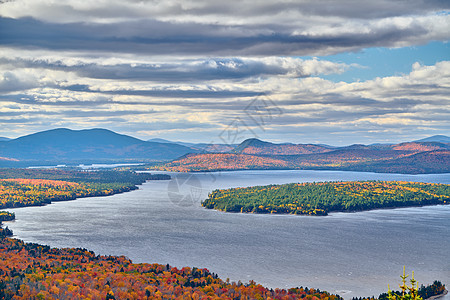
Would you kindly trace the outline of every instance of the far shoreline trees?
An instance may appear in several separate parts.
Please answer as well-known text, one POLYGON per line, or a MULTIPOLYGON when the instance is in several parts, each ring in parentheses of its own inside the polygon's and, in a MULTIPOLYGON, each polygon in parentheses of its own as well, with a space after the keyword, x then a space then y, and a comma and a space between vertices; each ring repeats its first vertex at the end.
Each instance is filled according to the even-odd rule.
POLYGON ((148 180, 169 180, 171 176, 162 174, 139 173, 128 171, 81 171, 50 169, 0 169, 0 209, 33 206, 39 206, 48 204, 55 201, 62 201, 71 200, 82 197, 105 196, 126 192, 137 189, 137 185, 141 184, 148 180))

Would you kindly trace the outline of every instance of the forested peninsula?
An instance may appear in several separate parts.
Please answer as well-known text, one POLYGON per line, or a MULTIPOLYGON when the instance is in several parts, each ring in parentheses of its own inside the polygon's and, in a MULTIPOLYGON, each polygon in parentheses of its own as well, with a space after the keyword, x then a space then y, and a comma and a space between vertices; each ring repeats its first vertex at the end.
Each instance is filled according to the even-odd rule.
POLYGON ((287 214, 306 215, 326 215, 331 212, 351 212, 375 209, 444 204, 450 203, 450 184, 442 184, 396 181, 351 181, 347 182, 330 182, 296 183, 277 185, 260 186, 215 190, 209 194, 208 198, 202 202, 202 206, 209 209, 214 209, 227 212, 287 214))
POLYGON ((71 200, 82 197, 101 196, 106 196, 129 191, 137 189, 137 185, 141 184, 148 180, 169 180, 171 176, 162 174, 139 173, 128 171, 84 171, 70 170, 48 169, 0 169, 0 209, 30 206, 36 206, 48 204, 54 201, 60 201, 71 200))

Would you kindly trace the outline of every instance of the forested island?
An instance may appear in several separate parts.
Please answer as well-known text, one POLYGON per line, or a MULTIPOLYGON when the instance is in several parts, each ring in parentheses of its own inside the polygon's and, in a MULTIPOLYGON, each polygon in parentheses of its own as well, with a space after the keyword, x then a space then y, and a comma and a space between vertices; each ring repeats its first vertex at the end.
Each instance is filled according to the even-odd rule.
POLYGON ((444 204, 450 203, 450 185, 446 184, 425 183, 398 181, 350 181, 348 182, 331 182, 297 183, 216 190, 210 193, 207 199, 202 202, 202 206, 209 209, 215 209, 227 212, 259 213, 310 215, 326 215, 330 212, 351 212, 374 209, 444 204))
POLYGON ((48 169, 0 169, 0 209, 7 208, 44 205, 56 201, 72 200, 80 197, 105 196, 129 191, 137 189, 137 185, 141 184, 148 180, 169 180, 171 176, 162 174, 139 173, 128 171, 84 171, 70 170, 48 169))

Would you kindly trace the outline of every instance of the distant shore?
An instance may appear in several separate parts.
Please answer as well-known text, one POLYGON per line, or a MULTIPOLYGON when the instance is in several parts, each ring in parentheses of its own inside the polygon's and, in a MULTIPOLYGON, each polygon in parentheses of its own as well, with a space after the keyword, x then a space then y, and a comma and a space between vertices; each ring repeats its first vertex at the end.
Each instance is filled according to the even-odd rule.
POLYGON ((9 209, 21 207, 41 206, 61 201, 69 201, 82 198, 114 195, 138 189, 138 186, 150 180, 170 180, 172 176, 165 174, 160 174, 138 173, 126 171, 102 171, 94 172, 74 171, 50 169, 4 169, 0 171, 0 187, 4 192, 0 198, 0 209, 9 209))

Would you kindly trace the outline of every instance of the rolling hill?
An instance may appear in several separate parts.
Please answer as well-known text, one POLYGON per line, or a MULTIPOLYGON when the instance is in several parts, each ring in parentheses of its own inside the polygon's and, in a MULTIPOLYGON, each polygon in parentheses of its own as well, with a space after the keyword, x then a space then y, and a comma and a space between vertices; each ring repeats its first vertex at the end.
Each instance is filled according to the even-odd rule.
POLYGON ((309 144, 276 144, 268 142, 262 141, 258 139, 252 138, 254 139, 248 139, 243 142, 235 148, 232 152, 236 153, 256 155, 294 155, 301 154, 322 153, 331 151, 333 150, 324 146, 309 144))
POLYGON ((190 148, 198 150, 201 152, 226 153, 232 151, 237 145, 218 144, 218 143, 214 144, 202 143, 192 143, 176 141, 175 142, 164 139, 158 138, 154 138, 147 141, 151 142, 164 143, 169 143, 182 145, 190 148))
POLYGON ((430 137, 429 137, 415 141, 416 142, 433 142, 446 143, 450 143, 450 137, 443 135, 435 135, 430 137))
POLYGON ((199 154, 189 154, 159 167, 160 170, 182 172, 189 172, 212 171, 235 170, 264 169, 285 169, 289 167, 289 163, 285 160, 264 156, 249 155, 230 153, 203 153, 199 154))
POLYGON ((364 171, 382 173, 400 173, 415 174, 446 173, 450 173, 450 150, 437 150, 435 151, 431 151, 421 152, 388 160, 355 164, 351 166, 347 166, 344 170, 364 171))
POLYGON ((160 167, 161 170, 186 172, 191 171, 249 170, 254 169, 315 169, 364 171, 394 173, 450 173, 450 162, 449 158, 450 144, 437 142, 410 142, 391 145, 387 144, 362 145, 358 144, 342 147, 329 147, 321 145, 303 144, 275 144, 255 139, 247 139, 228 153, 189 154, 160 167))
POLYGON ((11 160, 28 161, 55 161, 64 162, 89 160, 90 161, 112 161, 116 160, 125 161, 146 161, 167 160, 174 159, 190 152, 197 152, 197 150, 177 144, 166 144, 143 141, 139 139, 125 135, 120 134, 104 129, 74 130, 61 128, 47 131, 40 132, 10 140, 0 142, 0 157, 11 160))
POLYGON ((334 147, 325 145, 281 143, 277 144, 253 138, 244 141, 239 145, 179 143, 161 139, 146 141, 104 129, 73 130, 62 128, 35 133, 14 139, 0 141, 0 167, 23 166, 46 164, 141 162, 160 162, 159 169, 169 171, 208 171, 262 169, 316 169, 406 173, 450 173, 450 143, 445 143, 447 136, 435 136, 419 141, 394 144, 378 144, 366 145, 356 144, 343 147, 334 147))
POLYGON ((404 150, 409 151, 422 152, 440 150, 450 150, 450 144, 438 142, 408 142, 406 143, 401 143, 396 145, 392 145, 391 148, 394 150, 404 150))

